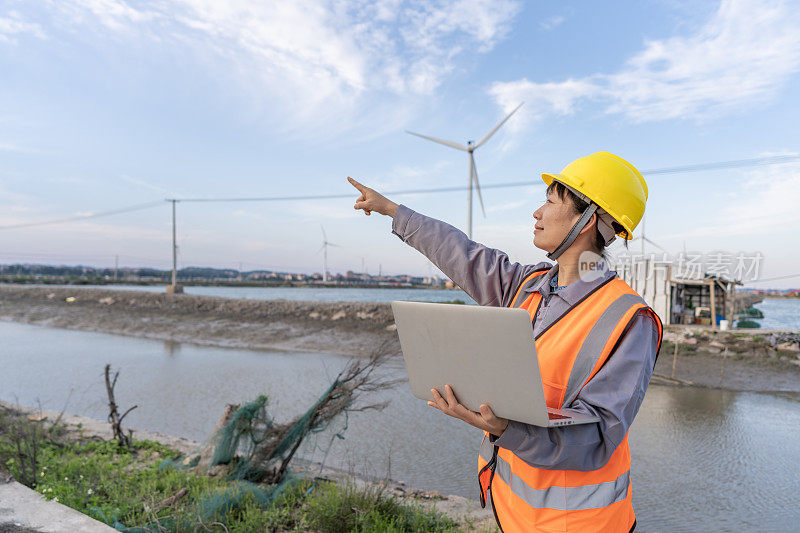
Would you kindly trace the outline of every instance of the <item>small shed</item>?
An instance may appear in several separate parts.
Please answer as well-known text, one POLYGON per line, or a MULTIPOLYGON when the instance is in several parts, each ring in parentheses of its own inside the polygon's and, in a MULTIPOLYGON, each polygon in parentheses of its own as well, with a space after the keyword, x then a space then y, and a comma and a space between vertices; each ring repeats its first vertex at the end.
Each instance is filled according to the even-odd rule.
POLYGON ((684 279, 670 280, 671 288, 670 324, 700 324, 717 326, 722 318, 732 324, 735 311, 733 303, 734 299, 735 286, 741 282, 706 274, 703 279, 684 279))
POLYGON ((700 277, 682 278, 673 277, 673 263, 644 257, 617 263, 614 268, 619 276, 641 295, 660 317, 664 325, 673 324, 699 324, 717 327, 723 318, 732 324, 734 315, 738 310, 734 308, 735 285, 741 285, 741 281, 731 280, 716 275, 704 274, 700 277))

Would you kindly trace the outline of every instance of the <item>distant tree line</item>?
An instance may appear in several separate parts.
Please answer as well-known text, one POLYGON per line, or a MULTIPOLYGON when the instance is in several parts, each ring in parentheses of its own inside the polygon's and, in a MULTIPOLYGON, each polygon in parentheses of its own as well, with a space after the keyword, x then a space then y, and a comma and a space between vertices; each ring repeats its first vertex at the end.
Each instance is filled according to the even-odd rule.
MULTIPOLYGON (((0 281, 42 281, 79 280, 85 282, 147 282, 168 283, 171 279, 171 270, 165 270, 142 267, 103 268, 80 265, 76 266, 58 265, 26 264, 16 264, 0 265, 0 281)), ((323 279, 320 273, 311 274, 279 272, 266 270, 240 271, 236 269, 223 269, 207 267, 187 267, 178 270, 177 277, 182 282, 219 282, 268 284, 319 283, 323 279)), ((426 277, 406 275, 373 275, 348 271, 344 274, 329 274, 329 281, 336 284, 379 285, 387 284, 437 286, 444 285, 444 280, 436 277, 426 277)))

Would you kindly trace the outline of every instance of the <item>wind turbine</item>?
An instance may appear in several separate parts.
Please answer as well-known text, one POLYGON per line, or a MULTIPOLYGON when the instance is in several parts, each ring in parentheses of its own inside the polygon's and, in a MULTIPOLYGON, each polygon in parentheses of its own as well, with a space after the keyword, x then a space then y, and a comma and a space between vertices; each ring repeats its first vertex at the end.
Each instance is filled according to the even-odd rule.
POLYGON ((482 139, 476 143, 470 140, 464 145, 451 141, 435 138, 406 130, 407 133, 447 146, 460 150, 468 152, 468 198, 467 221, 467 234, 470 239, 472 238, 472 205, 473 181, 477 192, 483 214, 485 217, 485 210, 480 190, 474 156, 473 152, 490 139, 523 104, 521 103, 501 121, 487 134, 482 139))
POLYGON ((323 236, 323 240, 322 245, 317 252, 317 254, 321 251, 323 251, 323 282, 327 282, 328 278, 327 255, 327 250, 329 246, 340 247, 340 246, 329 242, 323 226, 321 224, 321 228, 323 236))
POLYGON ((641 252, 643 257, 645 254, 645 242, 649 243, 659 249, 665 253, 668 251, 647 237, 645 231, 645 219, 644 214, 641 221, 641 233, 639 237, 634 238, 631 242, 638 240, 642 241, 641 242, 641 252))

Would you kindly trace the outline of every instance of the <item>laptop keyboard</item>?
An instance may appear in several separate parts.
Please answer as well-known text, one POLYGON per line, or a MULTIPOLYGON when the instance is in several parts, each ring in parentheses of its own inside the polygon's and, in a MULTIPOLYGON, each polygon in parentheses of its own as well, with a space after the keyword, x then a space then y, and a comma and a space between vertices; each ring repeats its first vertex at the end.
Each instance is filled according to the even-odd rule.
POLYGON ((550 421, 551 420, 564 419, 570 418, 567 416, 565 416, 550 412, 548 413, 550 421))

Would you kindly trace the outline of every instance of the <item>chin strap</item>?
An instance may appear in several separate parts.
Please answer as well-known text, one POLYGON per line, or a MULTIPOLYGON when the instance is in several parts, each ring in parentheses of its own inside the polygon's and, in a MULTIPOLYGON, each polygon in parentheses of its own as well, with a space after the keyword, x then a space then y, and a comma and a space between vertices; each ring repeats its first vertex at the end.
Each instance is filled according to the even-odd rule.
POLYGON ((588 221, 592 214, 594 214, 598 207, 597 204, 591 203, 584 211, 560 244, 554 251, 547 254, 547 257, 552 260, 556 260, 560 255, 570 247, 588 221))

